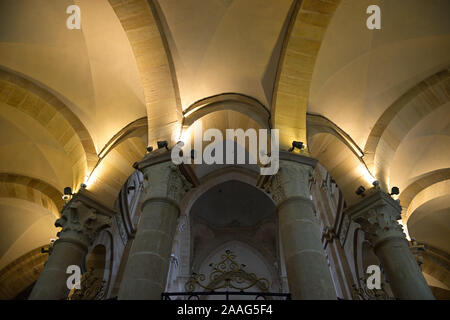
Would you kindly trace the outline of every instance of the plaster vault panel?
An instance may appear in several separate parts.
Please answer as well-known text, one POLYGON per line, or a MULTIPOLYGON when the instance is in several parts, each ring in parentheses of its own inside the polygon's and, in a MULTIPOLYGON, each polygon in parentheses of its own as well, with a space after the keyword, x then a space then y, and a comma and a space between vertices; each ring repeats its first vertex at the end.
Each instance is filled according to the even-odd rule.
POLYGON ((94 141, 97 151, 101 150, 114 134, 131 122, 146 115, 146 111, 143 92, 135 58, 127 37, 108 0, 49 0, 45 1, 15 0, 1 0, 0 5, 0 67, 17 73, 54 94, 65 103, 87 128, 94 141), (81 30, 69 30, 66 26, 66 20, 69 16, 66 12, 67 7, 74 4, 79 5, 81 12, 81 30))
POLYGON ((183 110, 193 103, 205 97, 227 92, 234 92, 249 95, 259 100, 266 106, 270 105, 283 34, 283 28, 291 6, 292 0, 248 0, 244 1, 218 0, 158 0, 164 30, 174 62, 183 110))
POLYGON ((403 94, 417 84, 450 64, 450 21, 447 16, 450 11, 450 2, 446 0, 429 0, 425 6, 423 0, 397 0, 393 1, 367 0, 343 0, 337 9, 326 32, 316 63, 311 86, 308 112, 320 114, 328 118, 350 135, 360 148, 364 149, 367 138, 376 121, 389 106, 403 94), (381 30, 370 30, 366 28, 367 7, 374 4, 380 6, 382 17, 381 30))

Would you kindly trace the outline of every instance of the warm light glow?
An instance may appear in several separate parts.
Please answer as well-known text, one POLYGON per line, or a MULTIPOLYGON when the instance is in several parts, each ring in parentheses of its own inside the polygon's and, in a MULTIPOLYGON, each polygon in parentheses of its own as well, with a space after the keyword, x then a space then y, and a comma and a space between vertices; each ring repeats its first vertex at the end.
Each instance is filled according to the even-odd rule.
POLYGON ((96 170, 94 168, 94 170, 91 174, 91 175, 86 177, 85 183, 86 185, 86 189, 89 189, 97 180, 96 170))
POLYGON ((195 107, 197 108, 194 108, 191 110, 185 113, 183 116, 186 118, 190 115, 194 113, 195 112, 201 108, 199 107, 195 107))
POLYGON ((399 222, 398 223, 402 225, 403 229, 404 232, 408 241, 412 241, 411 240, 408 229, 407 224, 401 219, 397 221, 399 222))
POLYGON ((191 133, 191 127, 185 127, 181 129, 181 134, 179 138, 179 141, 181 141, 185 143, 186 144, 189 140, 191 133))
POLYGON ((373 185, 371 184, 376 180, 369 171, 363 164, 360 164, 358 168, 358 170, 363 178, 367 181, 369 185, 373 185))
POLYGON ((351 143, 352 147, 358 156, 360 158, 361 158, 365 155, 358 149, 360 148, 357 148, 352 142, 352 145, 351 143))

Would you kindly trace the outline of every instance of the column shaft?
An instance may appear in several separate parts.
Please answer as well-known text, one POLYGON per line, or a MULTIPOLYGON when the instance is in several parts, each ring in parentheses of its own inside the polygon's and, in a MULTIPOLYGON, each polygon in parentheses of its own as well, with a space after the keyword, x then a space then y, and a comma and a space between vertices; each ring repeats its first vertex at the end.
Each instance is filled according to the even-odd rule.
POLYGON ((414 300, 434 300, 434 297, 430 289, 425 280, 418 264, 414 257, 410 251, 406 239, 398 238, 393 238, 378 245, 375 249, 375 254, 378 256, 389 281, 394 296, 399 299, 414 300))
POLYGON ((139 299, 152 300, 157 300, 161 298, 161 293, 164 291, 168 272, 170 255, 177 224, 177 219, 179 212, 178 206, 167 200, 151 200, 146 203, 145 202, 135 238, 133 243, 119 291, 119 299, 130 299, 135 300, 139 299))
POLYGON ((316 216, 315 216, 313 203, 310 199, 309 181, 312 169, 315 164, 315 160, 302 156, 290 154, 281 154, 286 160, 280 160, 280 171, 270 179, 265 186, 267 191, 271 194, 277 206, 280 229, 280 238, 282 243, 289 287, 293 299, 305 299, 316 300, 337 299, 333 283, 321 240, 321 230, 316 216))
POLYGON ((33 289, 29 299, 36 300, 57 300, 66 299, 69 292, 67 285, 67 279, 72 275, 67 273, 67 266, 74 265, 83 268, 84 260, 89 247, 92 243, 99 231, 111 226, 111 221, 110 212, 101 208, 80 191, 63 209, 61 216, 55 223, 55 227, 61 227, 62 229, 58 234, 59 238, 56 242, 42 273, 41 274, 33 289), (89 206, 84 203, 90 203, 89 206))
POLYGON ((347 213, 356 223, 360 224, 362 229, 365 233, 365 237, 370 241, 374 248, 374 251, 381 263, 394 295, 398 299, 414 299, 418 300, 429 299, 434 299, 431 291, 425 280, 418 264, 410 251, 402 226, 396 221, 400 219, 401 208, 399 204, 388 195, 378 188, 373 188, 368 191, 368 195, 359 202, 347 209, 347 213))
POLYGON ((314 213, 311 200, 299 197, 286 200, 278 209, 278 213, 280 228, 280 234, 284 251, 287 275, 290 289, 293 299, 336 299, 335 291, 321 241, 321 232, 314 213))
POLYGON ((43 271, 37 281, 29 298, 31 300, 62 300, 67 298, 69 291, 66 281, 70 274, 66 273, 68 266, 73 265, 81 266, 84 258, 87 252, 87 247, 80 243, 73 242, 68 240, 57 240, 43 271))

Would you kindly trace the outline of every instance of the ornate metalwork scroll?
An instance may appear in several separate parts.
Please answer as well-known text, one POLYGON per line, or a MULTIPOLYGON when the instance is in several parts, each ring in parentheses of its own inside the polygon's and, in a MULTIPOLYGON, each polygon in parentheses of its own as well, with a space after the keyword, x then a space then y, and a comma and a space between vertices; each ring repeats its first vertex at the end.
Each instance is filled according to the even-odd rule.
POLYGON ((358 289, 356 284, 352 284, 353 290, 353 298, 356 300, 391 300, 394 299, 390 297, 385 290, 385 288, 384 283, 381 283, 381 289, 368 289, 366 284, 367 280, 363 277, 361 278, 360 279, 360 285, 358 289))
POLYGON ((209 266, 213 269, 209 275, 193 273, 185 285, 186 292, 194 292, 197 285, 200 287, 209 291, 214 291, 220 289, 234 289, 242 291, 253 287, 257 287, 265 293, 269 288, 269 281, 264 278, 259 278, 253 273, 247 273, 244 269, 246 266, 235 261, 236 256, 231 250, 226 250, 224 254, 220 255, 222 260, 217 264, 211 263, 209 266), (202 284, 206 279, 208 279, 208 284, 202 284))
POLYGON ((101 300, 104 298, 105 282, 94 274, 94 269, 90 269, 89 271, 83 274, 80 285, 81 289, 73 289, 69 294, 68 300, 101 300))

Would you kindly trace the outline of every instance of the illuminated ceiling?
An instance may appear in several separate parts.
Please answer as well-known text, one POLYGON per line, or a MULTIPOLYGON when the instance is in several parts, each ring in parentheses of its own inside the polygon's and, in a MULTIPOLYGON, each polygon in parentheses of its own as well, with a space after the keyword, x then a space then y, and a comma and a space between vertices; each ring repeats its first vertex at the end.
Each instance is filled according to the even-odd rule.
MULTIPOLYGON (((226 92, 240 93, 258 100, 272 112, 272 124, 281 129, 283 147, 295 139, 306 140, 306 111, 326 117, 322 127, 307 134, 309 150, 334 177, 349 204, 357 200, 354 191, 361 183, 367 187, 375 177, 387 186, 399 185, 411 234, 446 250, 448 213, 450 153, 449 146, 450 101, 448 69, 450 62, 450 4, 448 0, 424 0, 352 0, 332 1, 304 0, 298 8, 292 0, 273 1, 265 0, 155 0, 153 7, 145 0, 116 1, 110 0, 51 0, 47 1, 3 0, 0 4, 0 68, 41 88, 59 108, 58 120, 64 118, 77 134, 73 143, 61 144, 63 138, 55 137, 58 126, 44 126, 39 112, 32 108, 27 111, 6 103, 16 98, 8 86, 2 84, 0 109, 0 173, 18 175, 39 180, 59 192, 66 186, 75 186, 85 179, 97 200, 111 207, 121 186, 132 171, 131 163, 142 158, 147 142, 152 146, 157 139, 178 138, 181 112, 198 100, 226 92), (382 12, 382 30, 370 31, 365 28, 366 8, 372 4, 380 5, 382 12), (82 11, 82 31, 65 28, 66 7, 72 4, 78 4, 82 11), (404 95, 416 97, 400 112, 404 95), (437 201, 432 190, 438 189, 442 192, 437 201), (140 126, 138 134, 130 134, 136 127, 129 123, 140 126), (425 79, 432 79, 432 85, 424 84, 425 79), (436 86, 434 75, 442 81, 436 86), (375 147, 367 141, 379 141, 375 147)), ((52 234, 52 218, 42 218, 51 211, 21 199, 9 199, 3 191, 0 201, 1 225, 17 224, 11 210, 24 217, 23 225, 3 234, 1 252, 25 253, 45 243, 52 234)), ((225 129, 229 126, 254 127, 258 125, 252 114, 225 109, 202 116, 200 122, 206 127, 225 129)), ((8 181, 0 190, 18 189, 17 194, 24 193, 22 186, 11 186, 8 181)), ((54 199, 55 192, 41 195, 28 184, 37 197, 54 199)), ((24 84, 23 94, 29 98, 34 90, 24 84)), ((8 262, 18 256, 8 255, 8 262)))
POLYGON ((291 5, 293 0, 280 0, 276 1, 264 0, 229 1, 221 0, 158 0, 162 12, 163 26, 174 62, 183 109, 185 109, 198 100, 221 93, 232 92, 249 95, 259 100, 266 106, 270 106, 273 92, 273 88, 282 41, 283 29, 291 5))

